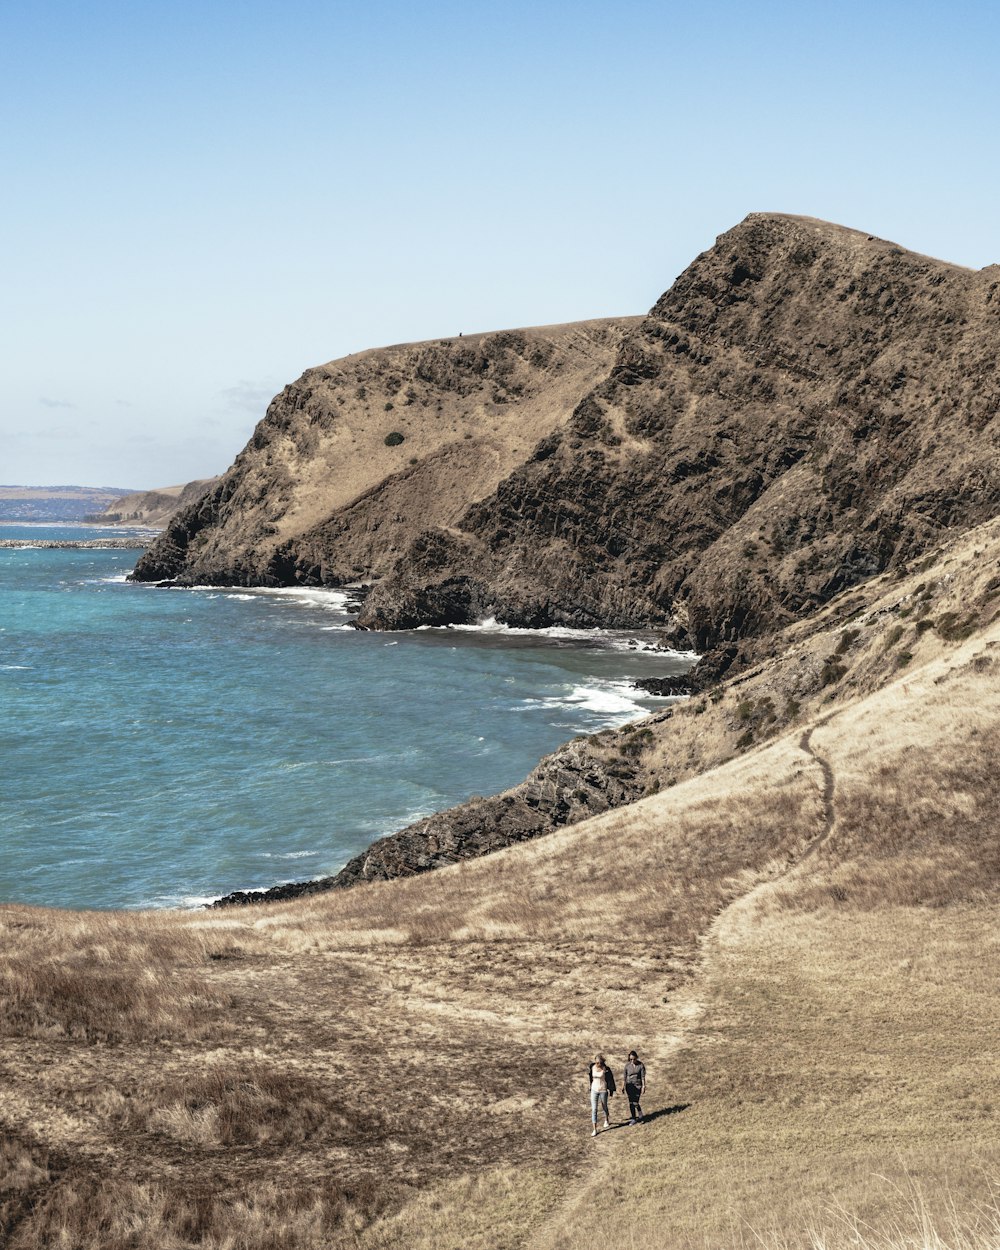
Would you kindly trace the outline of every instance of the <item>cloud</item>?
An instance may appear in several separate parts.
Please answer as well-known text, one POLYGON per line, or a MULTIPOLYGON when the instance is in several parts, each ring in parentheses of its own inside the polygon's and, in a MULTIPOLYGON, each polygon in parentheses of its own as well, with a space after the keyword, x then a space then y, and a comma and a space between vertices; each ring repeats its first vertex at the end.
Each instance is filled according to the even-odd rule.
POLYGON ((117 406, 127 408, 133 408, 135 405, 130 401, 118 398, 114 401, 117 406))
POLYGON ((234 385, 219 392, 229 408, 244 412, 248 411, 262 417, 269 403, 281 386, 267 382, 242 380, 234 385))
POLYGON ((79 406, 74 403, 67 401, 44 397, 39 397, 39 401, 43 406, 53 409, 75 409, 79 406))

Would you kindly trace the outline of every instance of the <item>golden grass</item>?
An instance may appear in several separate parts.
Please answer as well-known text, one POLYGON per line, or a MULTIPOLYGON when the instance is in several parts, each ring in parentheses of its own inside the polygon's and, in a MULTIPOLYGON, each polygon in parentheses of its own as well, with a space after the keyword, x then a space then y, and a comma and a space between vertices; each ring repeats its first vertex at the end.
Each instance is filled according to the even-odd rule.
MULTIPOLYGON (((882 637, 900 618, 888 607, 848 645, 844 690, 809 695, 787 734, 628 807, 509 850, 429 875, 240 912, 109 915, 0 907, 0 1239, 15 1250, 152 1248, 422 1250, 586 1247, 885 1247, 988 1244, 995 1235, 998 974, 996 758, 1000 720, 999 628, 985 620, 966 640, 924 630, 905 672, 884 667, 882 637), (590 1138, 584 1064, 600 1048, 619 1066, 633 1045, 649 1064, 650 1086, 647 1125, 590 1138), (832 771, 830 812, 822 762, 832 771)), ((740 689, 677 721, 679 749, 729 716, 740 689)), ((826 633, 803 635, 796 673, 835 651, 843 625, 833 613, 826 633)), ((969 574, 975 587, 990 569, 980 556, 969 574)), ((946 595, 961 597, 960 563, 946 595)))

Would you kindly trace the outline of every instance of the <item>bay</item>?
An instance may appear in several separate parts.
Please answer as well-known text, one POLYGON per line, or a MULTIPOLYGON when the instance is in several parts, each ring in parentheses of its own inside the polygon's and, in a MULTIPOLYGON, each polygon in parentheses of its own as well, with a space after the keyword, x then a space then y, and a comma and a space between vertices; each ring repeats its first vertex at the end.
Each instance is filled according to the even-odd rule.
MULTIPOLYGON (((576 631, 510 631, 493 626, 376 635, 352 629, 344 594, 334 591, 169 590, 125 583, 137 551, 27 548, 0 549, 0 900, 76 908, 192 906, 229 892, 332 873, 377 837, 474 795, 493 793, 521 780, 543 755, 574 735, 617 725, 665 703, 632 690, 626 677, 683 672, 693 657, 636 648, 651 640, 576 631)), ((80 527, 2 525, 0 537, 30 540, 100 537, 108 532, 80 527)))

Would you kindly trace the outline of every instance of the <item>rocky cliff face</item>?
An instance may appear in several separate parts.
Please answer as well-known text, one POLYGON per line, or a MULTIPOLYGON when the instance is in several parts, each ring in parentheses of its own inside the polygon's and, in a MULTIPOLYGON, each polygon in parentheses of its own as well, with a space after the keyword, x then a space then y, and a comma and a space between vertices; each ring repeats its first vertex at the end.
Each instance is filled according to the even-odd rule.
POLYGON ((883 240, 810 219, 754 214, 696 260, 625 340, 608 375, 581 400, 568 423, 540 442, 527 460, 448 529, 422 532, 366 602, 360 623, 376 629, 491 615, 516 624, 666 625, 699 650, 775 628, 807 613, 842 589, 912 557, 941 536, 987 519, 1000 499, 1000 380, 995 363, 1000 340, 1000 266, 973 272, 911 253, 883 240))
POLYGON ((1000 266, 974 272, 911 253, 883 240, 810 219, 755 213, 692 264, 644 319, 590 323, 382 349, 311 370, 279 396, 232 468, 203 500, 179 515, 135 571, 138 579, 271 584, 374 582, 358 623, 373 629, 464 622, 491 615, 519 625, 661 626, 699 650, 767 632, 804 615, 844 588, 904 562, 941 536, 987 519, 1000 493, 997 350, 1000 345, 1000 266))
POLYGON ((582 395, 608 374, 625 333, 639 317, 471 336, 367 351, 311 370, 277 396, 234 465, 203 498, 177 515, 134 572, 137 580, 176 580, 182 584, 343 584, 387 573, 422 531, 447 533, 472 502, 488 496, 530 453, 535 444, 565 424, 582 395))

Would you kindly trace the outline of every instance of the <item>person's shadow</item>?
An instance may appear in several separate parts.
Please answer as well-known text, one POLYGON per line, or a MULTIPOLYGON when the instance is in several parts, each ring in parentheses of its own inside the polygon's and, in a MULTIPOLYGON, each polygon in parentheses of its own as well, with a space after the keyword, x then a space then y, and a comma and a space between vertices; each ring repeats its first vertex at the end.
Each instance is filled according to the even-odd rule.
POLYGON ((626 1121, 621 1122, 611 1125, 608 1131, 642 1126, 662 1117, 679 1114, 690 1108, 691 1104, 677 1104, 645 1113, 642 1120, 633 1125, 626 1121))
POLYGON ((684 1104, 677 1104, 667 1107, 658 1109, 645 1114, 641 1123, 647 1123, 662 1117, 679 1114, 690 1108, 691 1104, 686 1103, 684 1104))

